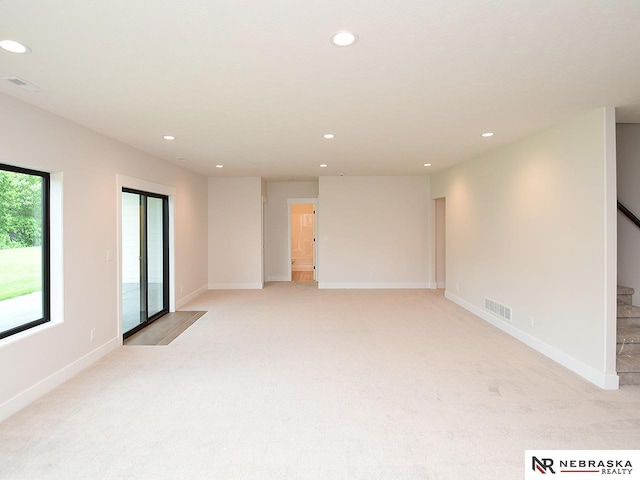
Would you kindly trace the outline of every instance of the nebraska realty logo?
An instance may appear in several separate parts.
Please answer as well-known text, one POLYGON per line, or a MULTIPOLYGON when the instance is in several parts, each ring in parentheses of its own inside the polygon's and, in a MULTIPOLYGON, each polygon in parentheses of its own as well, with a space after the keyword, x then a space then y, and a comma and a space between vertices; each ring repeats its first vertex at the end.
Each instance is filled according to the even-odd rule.
POLYGON ((608 477, 632 479, 640 479, 640 450, 526 450, 525 455, 525 480, 550 478, 559 479, 584 479, 608 477))

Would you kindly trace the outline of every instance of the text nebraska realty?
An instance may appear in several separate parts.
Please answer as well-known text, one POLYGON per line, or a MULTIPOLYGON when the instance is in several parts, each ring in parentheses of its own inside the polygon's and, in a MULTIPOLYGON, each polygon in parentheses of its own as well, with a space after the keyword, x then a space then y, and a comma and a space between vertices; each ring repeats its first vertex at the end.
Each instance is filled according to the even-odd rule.
POLYGON ((631 461, 627 460, 598 460, 559 460, 559 466, 561 471, 580 469, 580 470, 587 469, 598 469, 599 473, 606 475, 613 474, 630 475, 633 467, 631 461))

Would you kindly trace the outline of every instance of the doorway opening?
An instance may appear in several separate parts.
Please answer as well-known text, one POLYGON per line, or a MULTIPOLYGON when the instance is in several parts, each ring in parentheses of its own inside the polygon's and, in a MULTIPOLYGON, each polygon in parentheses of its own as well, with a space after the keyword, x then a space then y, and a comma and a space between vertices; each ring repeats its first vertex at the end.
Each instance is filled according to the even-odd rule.
POLYGON ((316 281, 316 273, 315 228, 316 224, 315 219, 315 204, 311 203, 295 203, 290 205, 290 277, 292 281, 301 281, 311 282, 316 281))
POLYGON ((169 215, 168 196, 124 188, 122 192, 122 309, 122 325, 123 339, 128 337, 146 326, 169 311, 169 215))

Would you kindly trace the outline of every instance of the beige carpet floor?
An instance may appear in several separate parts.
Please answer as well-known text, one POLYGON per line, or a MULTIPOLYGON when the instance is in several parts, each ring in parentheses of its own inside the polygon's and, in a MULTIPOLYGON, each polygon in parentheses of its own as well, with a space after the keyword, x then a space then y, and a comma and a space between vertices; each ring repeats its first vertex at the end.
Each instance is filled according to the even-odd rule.
POLYGON ((123 347, 0 425, 0 479, 363 479, 495 480, 524 478, 524 449, 640 449, 640 387, 629 386, 617 391, 603 391, 442 298, 442 292, 421 290, 371 291, 318 290, 311 283, 268 284, 263 291, 213 291, 205 293, 186 308, 209 311, 167 347, 123 347))

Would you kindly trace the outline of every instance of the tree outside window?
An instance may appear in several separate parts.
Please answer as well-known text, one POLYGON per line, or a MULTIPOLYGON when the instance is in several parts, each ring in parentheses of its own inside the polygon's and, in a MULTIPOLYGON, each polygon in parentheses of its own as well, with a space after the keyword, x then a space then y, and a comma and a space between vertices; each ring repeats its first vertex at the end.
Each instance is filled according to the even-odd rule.
POLYGON ((48 227, 48 198, 49 174, 5 165, 0 165, 0 339, 48 321, 48 227))

